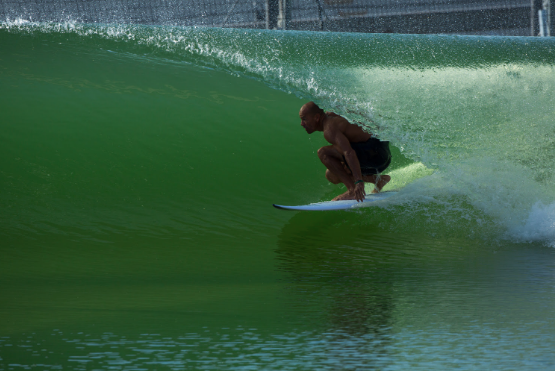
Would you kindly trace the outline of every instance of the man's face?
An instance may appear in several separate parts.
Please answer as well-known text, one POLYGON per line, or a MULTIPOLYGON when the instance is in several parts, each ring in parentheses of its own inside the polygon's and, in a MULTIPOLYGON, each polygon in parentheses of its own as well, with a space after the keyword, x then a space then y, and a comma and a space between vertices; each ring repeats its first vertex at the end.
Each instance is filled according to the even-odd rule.
POLYGON ((302 108, 300 112, 299 111, 299 116, 301 120, 301 126, 306 130, 308 134, 312 134, 316 129, 317 121, 318 121, 316 116, 319 116, 317 115, 311 114, 313 115, 306 113, 302 108))

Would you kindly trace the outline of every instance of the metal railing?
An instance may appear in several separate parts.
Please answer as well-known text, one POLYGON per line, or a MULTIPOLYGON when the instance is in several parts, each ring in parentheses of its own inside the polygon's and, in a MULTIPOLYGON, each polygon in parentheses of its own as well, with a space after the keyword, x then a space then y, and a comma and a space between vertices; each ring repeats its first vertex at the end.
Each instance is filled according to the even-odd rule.
POLYGON ((551 0, 203 0, 0 0, 0 20, 23 18, 27 20, 59 22, 72 21, 91 23, 159 24, 164 25, 230 27, 333 31, 413 33, 435 33, 521 35, 549 35, 552 28, 550 9, 551 0))

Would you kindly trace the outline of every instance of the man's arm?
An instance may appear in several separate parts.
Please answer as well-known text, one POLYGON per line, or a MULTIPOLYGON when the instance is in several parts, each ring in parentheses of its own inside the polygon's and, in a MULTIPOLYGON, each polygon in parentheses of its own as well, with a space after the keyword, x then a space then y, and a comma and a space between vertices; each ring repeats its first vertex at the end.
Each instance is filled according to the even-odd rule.
POLYGON ((349 124, 345 121, 331 127, 326 139, 343 155, 347 164, 351 170, 354 180, 348 179, 348 182, 344 182, 348 189, 350 191, 355 193, 356 199, 358 201, 363 201, 365 196, 364 183, 362 180, 362 175, 359 161, 355 151, 353 150, 349 141, 343 132, 349 124))

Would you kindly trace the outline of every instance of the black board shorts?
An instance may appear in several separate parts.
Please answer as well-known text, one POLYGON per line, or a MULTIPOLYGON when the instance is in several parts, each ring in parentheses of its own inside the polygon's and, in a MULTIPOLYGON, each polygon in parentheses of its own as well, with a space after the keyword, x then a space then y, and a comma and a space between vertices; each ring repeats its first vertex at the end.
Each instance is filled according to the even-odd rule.
MULTIPOLYGON (((372 175, 381 173, 391 164, 391 154, 389 148, 389 141, 381 141, 375 138, 369 138, 366 142, 350 143, 357 156, 360 164, 362 175, 372 175)), ((350 169, 344 157, 343 159, 345 164, 350 171, 350 169)))

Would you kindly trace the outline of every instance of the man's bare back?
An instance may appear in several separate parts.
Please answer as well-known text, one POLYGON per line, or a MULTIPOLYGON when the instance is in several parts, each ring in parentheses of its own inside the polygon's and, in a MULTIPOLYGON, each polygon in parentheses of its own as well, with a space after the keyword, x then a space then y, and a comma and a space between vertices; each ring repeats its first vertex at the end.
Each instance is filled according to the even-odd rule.
POLYGON ((303 128, 310 134, 316 131, 322 131, 325 139, 332 145, 322 147, 318 151, 319 158, 326 167, 326 179, 335 184, 344 183, 348 190, 343 194, 338 196, 332 200, 355 199, 360 202, 365 198, 364 182, 375 183, 374 193, 379 192, 390 179, 388 175, 370 174, 362 174, 361 167, 357 154, 351 144, 364 143, 368 141, 373 137, 357 125, 351 124, 344 118, 332 112, 325 113, 314 102, 309 102, 301 107, 299 114, 303 128))

